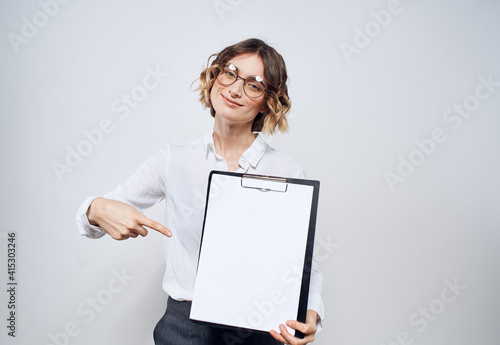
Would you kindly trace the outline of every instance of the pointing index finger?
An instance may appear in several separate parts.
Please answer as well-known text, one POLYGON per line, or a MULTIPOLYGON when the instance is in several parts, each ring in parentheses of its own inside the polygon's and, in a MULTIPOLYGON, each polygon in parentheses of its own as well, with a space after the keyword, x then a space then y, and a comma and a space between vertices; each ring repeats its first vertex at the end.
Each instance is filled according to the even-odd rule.
POLYGON ((166 227, 161 224, 160 223, 150 219, 145 216, 143 216, 140 222, 140 225, 143 225, 155 230, 169 237, 171 237, 172 236, 172 232, 166 227))

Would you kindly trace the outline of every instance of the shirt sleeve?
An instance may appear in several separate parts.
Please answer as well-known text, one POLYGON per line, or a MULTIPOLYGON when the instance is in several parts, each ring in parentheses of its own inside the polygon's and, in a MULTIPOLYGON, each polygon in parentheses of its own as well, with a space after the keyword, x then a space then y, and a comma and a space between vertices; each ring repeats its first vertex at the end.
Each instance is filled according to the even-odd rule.
POLYGON ((322 323, 324 319, 324 304, 321 296, 322 294, 322 289, 323 277, 319 269, 319 266, 315 258, 313 257, 311 268, 312 269, 311 273, 309 294, 308 299, 308 309, 312 309, 318 313, 317 332, 322 331, 322 323))
MULTIPOLYGON (((133 206, 141 212, 152 206, 163 199, 165 195, 165 186, 164 173, 167 154, 165 148, 152 156, 143 163, 122 183, 112 191, 104 196, 104 198, 117 200, 133 206)), ((100 238, 107 233, 99 227, 91 225, 88 220, 86 213, 91 203, 96 197, 88 197, 81 205, 77 212, 76 217, 77 226, 79 233, 83 236, 90 238, 100 238)))

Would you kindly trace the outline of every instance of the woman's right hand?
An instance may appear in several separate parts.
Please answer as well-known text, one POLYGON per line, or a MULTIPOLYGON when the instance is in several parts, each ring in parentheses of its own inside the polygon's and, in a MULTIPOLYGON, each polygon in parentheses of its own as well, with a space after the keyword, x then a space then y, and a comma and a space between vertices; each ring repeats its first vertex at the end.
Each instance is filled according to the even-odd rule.
POLYGON ((167 228, 161 224, 148 218, 132 206, 116 200, 101 198, 100 197, 93 200, 87 211, 87 217, 90 223, 101 228, 115 240, 124 240, 131 237, 135 238, 139 235, 144 236, 148 235, 148 230, 144 226, 151 228, 169 237, 172 237, 172 232, 167 228))

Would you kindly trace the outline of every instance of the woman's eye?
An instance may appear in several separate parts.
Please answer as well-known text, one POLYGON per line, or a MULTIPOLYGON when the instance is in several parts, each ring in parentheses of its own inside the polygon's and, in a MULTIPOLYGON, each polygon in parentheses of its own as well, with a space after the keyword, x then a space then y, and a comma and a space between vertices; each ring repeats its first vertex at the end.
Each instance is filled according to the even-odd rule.
POLYGON ((262 88, 259 84, 255 84, 251 83, 247 85, 251 88, 251 89, 255 91, 259 91, 263 89, 262 88))
POLYGON ((236 78, 236 74, 232 71, 226 71, 226 75, 229 77, 234 78, 236 78))

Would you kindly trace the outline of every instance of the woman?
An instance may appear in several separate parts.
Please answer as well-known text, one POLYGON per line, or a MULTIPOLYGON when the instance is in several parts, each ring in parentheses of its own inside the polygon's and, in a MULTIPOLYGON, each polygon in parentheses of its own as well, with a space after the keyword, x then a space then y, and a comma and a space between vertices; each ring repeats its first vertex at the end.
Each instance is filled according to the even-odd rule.
POLYGON ((204 205, 209 171, 220 170, 290 177, 304 177, 303 169, 291 158, 269 147, 258 132, 287 131, 286 113, 291 109, 286 87, 287 77, 286 68, 283 58, 270 46, 258 39, 249 39, 228 47, 208 59, 216 58, 200 75, 200 102, 209 108, 214 119, 214 131, 202 138, 185 143, 168 145, 141 165, 127 180, 103 198, 89 198, 81 206, 77 215, 77 221, 81 234, 91 238, 99 238, 107 233, 116 240, 148 235, 145 226, 167 235, 164 241, 166 268, 163 287, 169 296, 166 312, 154 330, 155 344, 280 344, 305 344, 312 341, 323 314, 323 304, 321 298, 321 286, 322 278, 314 261, 306 323, 288 320, 287 325, 306 334, 304 339, 294 338, 282 324, 278 332, 273 330, 268 334, 234 332, 194 323, 189 319, 190 302, 192 298, 202 229, 204 205), (162 199, 166 199, 165 226, 144 216, 141 212, 162 199))

